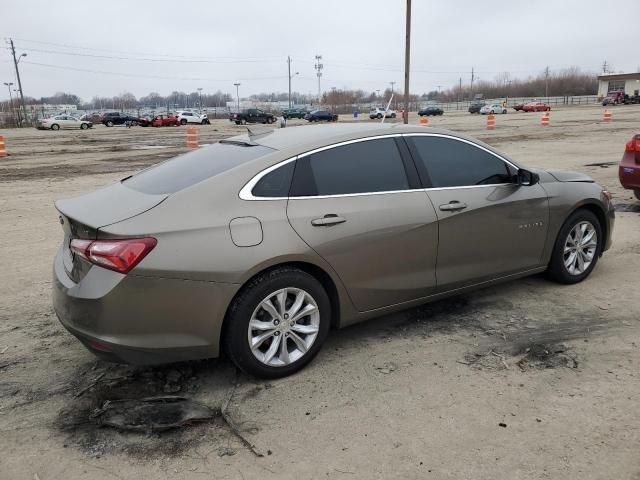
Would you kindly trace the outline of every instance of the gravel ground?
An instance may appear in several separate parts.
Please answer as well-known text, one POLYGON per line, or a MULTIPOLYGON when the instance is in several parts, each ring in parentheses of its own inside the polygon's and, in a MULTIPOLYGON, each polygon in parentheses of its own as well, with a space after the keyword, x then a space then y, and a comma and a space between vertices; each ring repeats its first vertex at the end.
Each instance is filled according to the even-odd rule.
MULTIPOLYGON (((618 211, 612 246, 585 283, 564 287, 535 276, 384 317, 332 333, 320 355, 307 369, 289 378, 266 382, 238 375, 226 359, 184 363, 155 368, 135 368, 108 364, 98 361, 59 325, 50 305, 51 261, 62 237, 53 201, 97 188, 185 150, 184 128, 96 128, 86 131, 3 130, 10 156, 0 160, 0 263, 0 479, 179 479, 320 478, 377 479, 640 479, 640 296, 635 294, 640 276, 640 202, 618 185, 617 168, 626 141, 640 131, 640 106, 615 107, 612 124, 603 124, 601 106, 563 108, 551 112, 551 126, 540 127, 540 114, 511 113, 496 116, 497 130, 485 131, 485 117, 459 112, 430 119, 430 124, 474 135, 531 167, 578 170, 611 188, 618 211), (99 426, 95 412, 106 400, 177 394, 207 405, 214 414, 210 420, 167 432, 125 432, 99 426)), ((226 121, 217 121, 198 128, 201 143, 209 143, 244 130, 226 121)))

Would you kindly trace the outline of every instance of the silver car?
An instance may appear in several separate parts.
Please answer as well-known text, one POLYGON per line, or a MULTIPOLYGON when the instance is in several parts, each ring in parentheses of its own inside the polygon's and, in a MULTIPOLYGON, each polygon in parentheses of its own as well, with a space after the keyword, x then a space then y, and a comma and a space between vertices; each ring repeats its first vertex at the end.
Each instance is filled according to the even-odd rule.
POLYGON ((542 272, 562 284, 585 280, 610 244, 614 215, 608 191, 580 173, 530 170, 483 143, 449 131, 408 125, 352 124, 286 128, 256 135, 233 137, 157 165, 96 192, 56 203, 65 237, 54 261, 53 304, 61 323, 91 351, 103 357, 142 365, 219 356, 223 350, 242 370, 260 377, 280 377, 300 369, 318 353, 330 329, 492 284, 542 272))

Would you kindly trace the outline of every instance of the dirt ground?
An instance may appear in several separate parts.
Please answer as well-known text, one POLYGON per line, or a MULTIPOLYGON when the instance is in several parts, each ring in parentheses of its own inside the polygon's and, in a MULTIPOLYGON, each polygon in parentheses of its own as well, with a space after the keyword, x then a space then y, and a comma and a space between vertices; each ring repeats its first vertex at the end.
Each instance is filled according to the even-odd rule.
MULTIPOLYGON (((631 134, 640 132, 640 106, 614 107, 612 124, 601 123, 603 107, 585 106, 552 110, 550 127, 540 127, 540 114, 511 113, 496 116, 497 130, 485 131, 485 118, 460 112, 429 119, 431 124, 477 136, 528 166, 582 171, 611 188, 618 210, 612 249, 603 256, 588 281, 565 287, 535 276, 392 315, 334 332, 315 361, 296 376, 267 382, 239 375, 226 359, 192 362, 156 368, 133 368, 99 362, 58 324, 50 303, 51 261, 63 236, 52 201, 95 189, 186 149, 184 128, 96 128, 86 131, 3 130, 10 156, 0 160, 0 464, 0 479, 242 479, 265 478, 328 479, 640 479, 640 295, 640 202, 619 186, 616 165, 631 134), (170 394, 183 396, 212 407, 213 419, 167 432, 124 432, 96 425, 96 410, 109 401, 170 394)), ((204 144, 243 130, 227 121, 197 128, 204 144)))

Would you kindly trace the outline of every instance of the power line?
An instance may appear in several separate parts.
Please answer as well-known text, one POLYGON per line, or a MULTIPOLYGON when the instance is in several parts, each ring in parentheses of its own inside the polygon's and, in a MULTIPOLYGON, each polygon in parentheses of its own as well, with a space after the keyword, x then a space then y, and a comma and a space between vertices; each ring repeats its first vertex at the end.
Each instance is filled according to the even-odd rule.
MULTIPOLYGON (((216 82, 231 82, 239 79, 215 79, 199 77, 170 77, 155 75, 133 74, 122 72, 114 72, 80 68, 58 65, 40 63, 38 62, 24 61, 21 63, 43 67, 89 73, 139 78, 170 80, 201 81, 216 82)), ((238 80, 250 81, 255 80, 269 80, 286 78, 286 76, 271 76, 269 77, 263 77, 243 78, 238 80)))

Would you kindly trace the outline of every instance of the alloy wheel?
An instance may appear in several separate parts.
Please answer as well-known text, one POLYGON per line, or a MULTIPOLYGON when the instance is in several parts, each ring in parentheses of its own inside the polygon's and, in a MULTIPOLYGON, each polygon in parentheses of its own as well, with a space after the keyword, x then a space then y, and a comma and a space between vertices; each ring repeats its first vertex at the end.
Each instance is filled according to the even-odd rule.
POLYGON ((255 309, 249 322, 248 331, 248 340, 251 352, 257 360, 266 365, 274 367, 280 367, 288 365, 300 359, 309 351, 316 339, 320 330, 320 314, 318 306, 314 298, 307 292, 301 289, 289 287, 278 290, 270 294, 261 301, 255 309))
POLYGON ((589 221, 581 221, 572 228, 565 241, 563 255, 564 265, 570 275, 580 275, 586 271, 593 261, 597 250, 598 242, 598 236, 595 228, 589 221))

